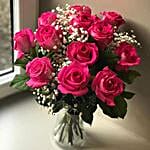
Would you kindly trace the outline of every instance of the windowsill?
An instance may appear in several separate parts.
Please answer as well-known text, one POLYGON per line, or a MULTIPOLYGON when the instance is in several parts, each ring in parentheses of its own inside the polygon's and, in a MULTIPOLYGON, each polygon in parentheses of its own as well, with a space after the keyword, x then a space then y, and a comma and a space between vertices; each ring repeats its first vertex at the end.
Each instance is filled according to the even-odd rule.
MULTIPOLYGON (((28 97, 33 97, 31 93, 27 91, 21 91, 21 92, 15 89, 12 91, 13 92, 8 95, 8 93, 6 97, 6 95, 0 98, 0 104, 6 105, 10 103, 14 103, 14 104, 19 102, 20 101, 24 99, 28 99, 28 97)), ((10 86, 9 88, 11 88, 10 86)))
POLYGON ((19 93, 19 91, 9 86, 10 83, 7 83, 0 86, 0 101, 6 97, 7 97, 13 94, 19 93))

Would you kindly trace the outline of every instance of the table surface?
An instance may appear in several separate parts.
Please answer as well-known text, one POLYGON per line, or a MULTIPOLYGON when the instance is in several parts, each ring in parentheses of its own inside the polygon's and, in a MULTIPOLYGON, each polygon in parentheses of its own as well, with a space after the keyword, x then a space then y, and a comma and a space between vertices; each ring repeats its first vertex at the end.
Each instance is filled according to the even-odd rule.
MULTIPOLYGON (((24 94, 20 94, 16 101, 13 99, 7 102, 7 98, 6 100, 0 103, 0 150, 62 150, 54 146, 53 145, 50 140, 51 132, 55 117, 51 115, 48 115, 47 111, 39 106, 33 99, 33 97, 27 96, 24 94)), ((96 112, 94 119, 93 125, 91 127, 87 126, 86 129, 88 133, 88 143, 84 149, 85 150, 150 150, 150 144, 148 140, 124 128, 120 125, 113 121, 113 120, 106 117, 99 112, 96 112)))

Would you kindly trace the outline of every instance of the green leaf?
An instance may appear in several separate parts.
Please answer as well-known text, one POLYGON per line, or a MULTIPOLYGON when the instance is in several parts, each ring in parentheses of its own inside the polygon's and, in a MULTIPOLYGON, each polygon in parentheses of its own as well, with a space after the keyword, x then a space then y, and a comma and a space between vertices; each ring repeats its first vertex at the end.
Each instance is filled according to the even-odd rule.
POLYGON ((89 91, 86 95, 82 96, 84 103, 84 104, 92 114, 93 113, 96 111, 97 107, 97 99, 95 95, 95 92, 91 91, 91 89, 89 89, 89 91))
POLYGON ((54 104, 52 108, 54 114, 55 113, 56 113, 60 111, 64 106, 64 101, 59 100, 61 101, 56 101, 54 104))
POLYGON ((115 112, 114 107, 110 107, 108 106, 100 100, 99 101, 99 105, 103 111, 103 113, 107 115, 112 118, 118 118, 118 114, 115 112))
POLYGON ((90 94, 90 90, 87 94, 87 95, 81 97, 82 99, 78 105, 79 105, 78 108, 81 113, 82 111, 82 115, 81 116, 83 120, 87 123, 91 125, 93 120, 93 113, 96 111, 97 107, 97 101, 95 96, 96 95, 91 92, 90 94))
POLYGON ((88 109, 84 109, 84 111, 82 111, 82 115, 81 116, 83 120, 84 121, 89 124, 91 125, 93 120, 93 112, 92 114, 89 110, 88 112, 88 109))
POLYGON ((117 96, 115 99, 115 103, 116 105, 114 107, 106 105, 106 104, 99 100, 99 105, 102 109, 104 114, 105 114, 112 118, 122 118, 122 120, 125 116, 127 111, 127 104, 123 97, 121 96, 117 96))
POLYGON ((130 70, 126 71, 122 71, 118 72, 118 76, 125 82, 129 84, 132 84, 135 79, 140 76, 141 76, 140 73, 134 70, 130 70))
POLYGON ((67 104, 72 106, 73 102, 73 96, 70 94, 64 94, 66 95, 62 95, 62 98, 61 96, 60 101, 62 101, 67 104))
POLYGON ((30 50, 30 56, 33 58, 37 57, 38 55, 37 51, 39 50, 35 48, 34 50, 34 48, 30 50))
POLYGON ((108 49, 104 51, 102 55, 104 55, 102 57, 104 58, 104 62, 105 60, 108 65, 116 64, 119 58, 111 49, 108 49))
POLYGON ((127 104, 123 97, 119 96, 118 95, 115 99, 116 106, 115 107, 115 108, 117 112, 119 117, 123 119, 125 116, 127 112, 127 104))
POLYGON ((136 94, 131 92, 125 91, 121 94, 124 98, 129 99, 130 99, 136 94))
POLYGON ((26 64, 27 64, 29 60, 25 58, 21 59, 17 59, 15 62, 15 65, 19 66, 25 69, 26 68, 26 64))
POLYGON ((39 47, 40 49, 39 45, 36 45, 34 49, 33 47, 30 51, 30 56, 33 58, 38 57, 39 54, 38 53, 39 47))
POLYGON ((14 88, 24 91, 31 89, 26 85, 26 83, 29 79, 29 77, 25 74, 23 75, 16 75, 12 82, 11 81, 10 86, 14 87, 14 88))
POLYGON ((49 57, 51 59, 55 57, 53 55, 56 53, 52 51, 48 53, 47 53, 46 57, 49 57))
POLYGON ((91 36, 89 36, 88 42, 95 42, 94 38, 91 36))
POLYGON ((104 66, 103 63, 105 61, 103 61, 99 59, 98 61, 97 59, 97 61, 93 66, 89 67, 90 73, 92 76, 95 76, 98 72, 102 70, 104 66))

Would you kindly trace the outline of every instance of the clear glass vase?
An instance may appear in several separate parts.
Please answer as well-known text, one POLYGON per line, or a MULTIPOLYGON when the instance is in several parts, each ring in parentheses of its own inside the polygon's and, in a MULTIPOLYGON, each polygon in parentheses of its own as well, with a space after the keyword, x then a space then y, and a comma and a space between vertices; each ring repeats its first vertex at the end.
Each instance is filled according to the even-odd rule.
POLYGON ((73 149, 77 149, 83 147, 85 145, 86 139, 86 135, 85 131, 83 127, 83 122, 80 116, 80 115, 71 114, 66 111, 64 112, 60 112, 57 117, 56 124, 53 134, 55 142, 60 147, 65 150, 73 149))

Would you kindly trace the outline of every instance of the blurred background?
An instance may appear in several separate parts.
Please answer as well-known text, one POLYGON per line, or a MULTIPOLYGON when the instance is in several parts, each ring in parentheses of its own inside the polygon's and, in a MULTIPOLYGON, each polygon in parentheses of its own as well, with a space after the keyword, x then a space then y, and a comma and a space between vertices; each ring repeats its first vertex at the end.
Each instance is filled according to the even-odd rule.
MULTIPOLYGON (((35 28, 37 18, 42 12, 53 9, 58 5, 62 7, 65 3, 74 4, 82 4, 90 6, 92 8, 93 12, 98 14, 101 11, 118 11, 124 16, 128 23, 123 28, 124 30, 129 31, 129 29, 133 29, 143 47, 138 51, 142 59, 142 63, 137 69, 143 75, 131 86, 128 88, 137 95, 130 101, 128 101, 128 113, 124 120, 115 120, 107 117, 99 110, 95 115, 94 123, 92 127, 88 129, 91 134, 91 139, 92 147, 88 148, 91 150, 111 149, 118 150, 130 149, 143 150, 149 150, 150 148, 150 107, 150 41, 150 0, 84 0, 25 0, 27 1, 19 0, 14 0, 13 8, 16 4, 19 7, 18 12, 14 13, 14 17, 19 17, 19 22, 14 19, 14 27, 22 28, 27 27, 35 28), (19 23, 19 26, 15 24, 19 23)), ((14 93, 11 88, 8 88, 8 84, 0 84, 0 135, 0 150, 22 150, 26 149, 31 150, 35 149, 38 150, 44 149, 45 150, 56 150, 50 147, 49 137, 52 120, 51 122, 52 117, 46 113, 48 112, 40 108, 29 93, 14 93), (13 95, 9 95, 13 93, 13 95)), ((11 47, 11 10, 10 0, 0 0, 0 71, 11 68, 12 66, 12 52, 10 51, 11 47)))

